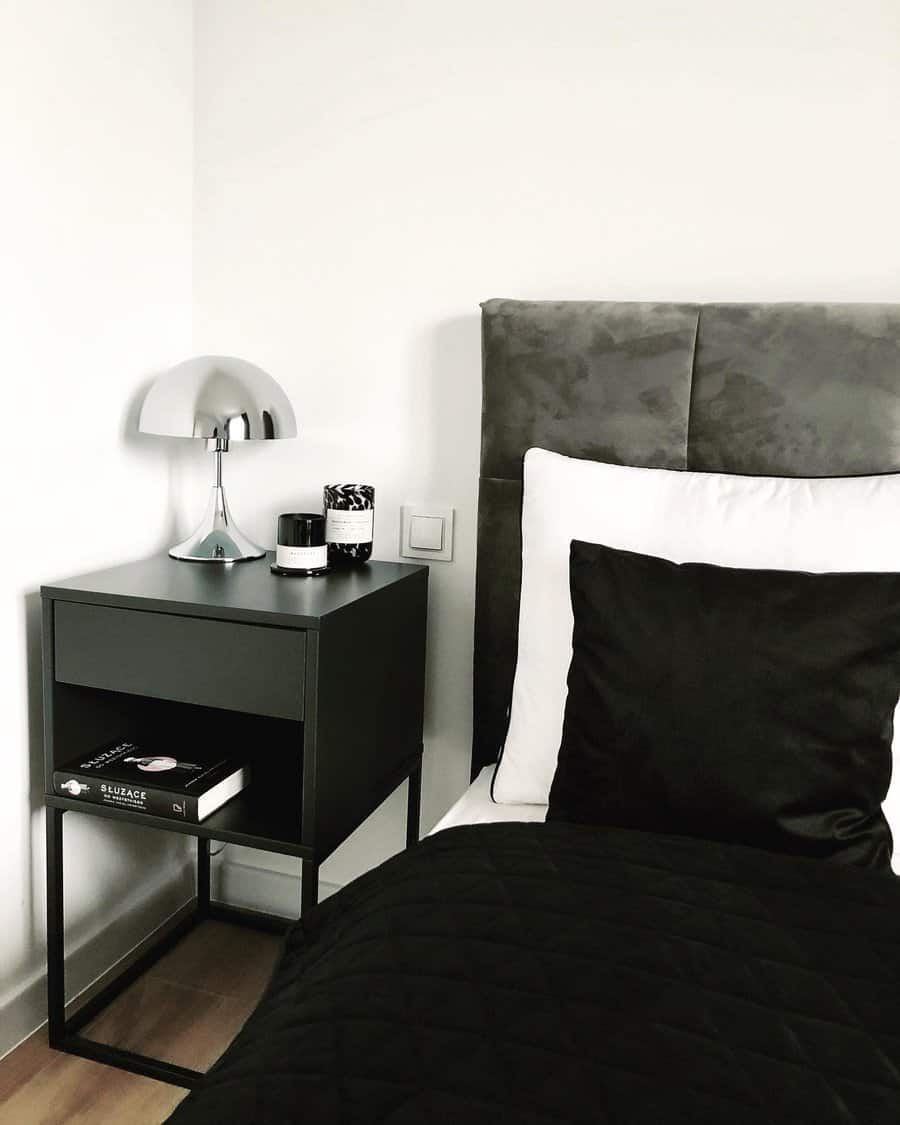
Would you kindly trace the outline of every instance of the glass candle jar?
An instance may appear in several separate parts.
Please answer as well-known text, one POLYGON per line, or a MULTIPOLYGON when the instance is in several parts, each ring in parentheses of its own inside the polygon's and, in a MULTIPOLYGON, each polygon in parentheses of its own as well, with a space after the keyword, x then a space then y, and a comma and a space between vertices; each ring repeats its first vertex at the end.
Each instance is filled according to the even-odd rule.
POLYGON ((374 525, 374 486, 362 484, 339 484, 324 486, 323 495, 326 523, 325 534, 329 563, 334 565, 364 563, 371 557, 374 525))
POLYGON ((325 540, 325 519, 320 513, 285 513, 278 517, 276 549, 276 559, 271 568, 275 573, 284 575, 313 576, 326 573, 328 566, 327 550, 325 540))

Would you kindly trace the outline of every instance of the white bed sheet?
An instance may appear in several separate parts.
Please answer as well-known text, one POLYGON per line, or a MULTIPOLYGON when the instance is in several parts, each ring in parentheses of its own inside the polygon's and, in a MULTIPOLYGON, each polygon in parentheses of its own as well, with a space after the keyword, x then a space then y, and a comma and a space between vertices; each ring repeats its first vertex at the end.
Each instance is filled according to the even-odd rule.
POLYGON ((475 780, 461 797, 427 835, 452 827, 471 824, 524 821, 535 822, 545 821, 548 806, 535 804, 499 804, 492 801, 490 791, 494 764, 483 768, 475 780))

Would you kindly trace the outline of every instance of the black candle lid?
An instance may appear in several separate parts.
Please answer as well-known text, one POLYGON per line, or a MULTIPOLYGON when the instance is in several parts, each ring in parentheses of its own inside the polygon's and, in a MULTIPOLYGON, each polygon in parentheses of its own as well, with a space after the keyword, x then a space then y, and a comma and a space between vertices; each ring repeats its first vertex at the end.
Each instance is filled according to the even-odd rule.
POLYGON ((277 543, 282 546, 295 547, 316 547, 325 545, 325 519, 323 515, 316 513, 285 513, 278 516, 277 535, 277 543))

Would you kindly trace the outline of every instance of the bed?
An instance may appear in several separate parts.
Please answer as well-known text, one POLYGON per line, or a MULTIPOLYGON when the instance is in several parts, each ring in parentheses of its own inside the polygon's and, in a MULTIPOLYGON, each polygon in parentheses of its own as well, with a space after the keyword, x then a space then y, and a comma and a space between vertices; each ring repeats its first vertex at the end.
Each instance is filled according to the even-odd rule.
MULTIPOLYGON (((289 934, 284 956, 264 999, 221 1061, 169 1119, 177 1125, 226 1122, 270 1123, 591 1122, 630 1125, 747 1123, 896 1125, 900 1120, 900 883, 883 864, 848 863, 697 835, 555 819, 541 802, 495 804, 490 797, 496 759, 507 743, 520 640, 524 453, 532 448, 619 465, 741 477, 846 478, 895 473, 900 466, 900 305, 690 305, 492 301, 483 306, 484 386, 476 594, 472 787, 423 842, 363 876, 305 916, 289 934)), ((627 551, 603 564, 631 566, 627 551)))

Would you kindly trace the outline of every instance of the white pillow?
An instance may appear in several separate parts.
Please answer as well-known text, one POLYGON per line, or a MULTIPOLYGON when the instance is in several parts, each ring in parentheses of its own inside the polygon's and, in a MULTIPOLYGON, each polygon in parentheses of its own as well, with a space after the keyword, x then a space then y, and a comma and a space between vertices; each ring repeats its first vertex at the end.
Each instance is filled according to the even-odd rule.
MULTIPOLYGON (((569 546, 574 538, 681 562, 702 562, 737 567, 826 572, 900 570, 900 474, 849 478, 770 478, 631 467, 574 459, 533 447, 525 455, 522 523, 523 557, 517 660, 508 733, 491 794, 500 803, 547 804, 557 760, 565 703, 573 624, 568 577, 569 546)), ((897 770, 884 808, 900 843, 900 774, 897 770)))

